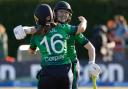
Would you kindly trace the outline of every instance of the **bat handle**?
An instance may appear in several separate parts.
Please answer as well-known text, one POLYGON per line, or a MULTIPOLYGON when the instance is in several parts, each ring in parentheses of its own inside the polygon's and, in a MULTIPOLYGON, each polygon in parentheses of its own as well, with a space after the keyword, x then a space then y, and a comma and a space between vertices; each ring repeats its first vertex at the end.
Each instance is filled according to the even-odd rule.
POLYGON ((92 76, 92 77, 93 89, 97 89, 97 85, 96 82, 97 78, 94 76, 92 76))

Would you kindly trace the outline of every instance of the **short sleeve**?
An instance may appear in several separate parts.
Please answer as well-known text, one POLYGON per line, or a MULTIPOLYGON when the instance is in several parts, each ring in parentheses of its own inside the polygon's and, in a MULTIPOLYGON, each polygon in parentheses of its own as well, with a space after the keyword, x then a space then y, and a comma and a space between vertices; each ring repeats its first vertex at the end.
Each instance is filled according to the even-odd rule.
POLYGON ((90 41, 81 33, 79 35, 78 33, 75 37, 76 41, 77 42, 82 45, 84 46, 85 45, 90 41))
POLYGON ((66 28, 64 28, 68 33, 73 35, 77 32, 77 28, 79 27, 75 26, 74 26, 67 24, 66 23, 64 27, 66 28))

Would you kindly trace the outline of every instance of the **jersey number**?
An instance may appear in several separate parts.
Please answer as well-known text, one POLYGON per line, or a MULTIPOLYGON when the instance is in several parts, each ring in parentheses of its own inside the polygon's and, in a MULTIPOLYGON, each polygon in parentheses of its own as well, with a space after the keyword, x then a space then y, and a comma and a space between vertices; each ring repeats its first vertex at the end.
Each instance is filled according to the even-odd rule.
POLYGON ((56 53, 62 53, 64 49, 64 44, 62 40, 55 40, 54 41, 55 37, 63 38, 62 35, 58 34, 56 34, 52 36, 50 42, 50 44, 48 44, 47 37, 45 35, 42 41, 41 40, 40 45, 45 44, 45 45, 47 49, 47 51, 49 54, 50 56, 51 52, 49 46, 50 45, 51 45, 52 51, 56 53), (56 50, 56 47, 55 46, 57 43, 61 45, 61 49, 60 50, 56 50))

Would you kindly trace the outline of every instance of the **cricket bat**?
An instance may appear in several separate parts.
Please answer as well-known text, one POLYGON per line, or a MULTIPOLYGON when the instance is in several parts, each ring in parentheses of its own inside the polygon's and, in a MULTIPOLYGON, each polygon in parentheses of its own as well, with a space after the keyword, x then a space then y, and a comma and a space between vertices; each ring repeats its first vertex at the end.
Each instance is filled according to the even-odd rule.
POLYGON ((97 89, 97 85, 96 82, 97 78, 94 76, 92 76, 92 79, 93 89, 97 89))

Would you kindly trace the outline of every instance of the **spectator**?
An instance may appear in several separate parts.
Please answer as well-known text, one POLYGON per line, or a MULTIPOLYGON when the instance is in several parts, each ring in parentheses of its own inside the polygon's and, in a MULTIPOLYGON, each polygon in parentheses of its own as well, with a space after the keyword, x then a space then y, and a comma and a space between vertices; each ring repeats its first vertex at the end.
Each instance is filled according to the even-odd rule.
POLYGON ((102 43, 100 51, 102 55, 103 61, 112 61, 113 57, 113 49, 115 46, 115 42, 113 41, 109 38, 109 34, 107 26, 103 25, 102 25, 100 29, 100 31, 101 29, 100 34, 102 41, 101 40, 102 43))
POLYGON ((125 43, 127 38, 128 40, 128 28, 126 20, 124 17, 125 16, 120 15, 116 15, 114 19, 116 24, 115 33, 114 32, 115 36, 114 39, 116 43, 115 52, 115 56, 114 57, 119 60, 125 59, 125 48, 126 44, 125 43))
POLYGON ((8 40, 5 27, 1 24, 0 25, 0 60, 3 59, 5 59, 7 57, 8 53, 8 43, 7 42, 8 40))
POLYGON ((125 39, 127 39, 128 37, 128 29, 126 21, 124 17, 125 16, 117 15, 116 15, 114 19, 115 20, 112 20, 108 21, 107 26, 109 30, 109 38, 114 41, 115 41, 115 45, 116 43, 114 50, 114 59, 121 60, 121 59, 125 59, 125 39))
POLYGON ((128 38, 128 28, 126 20, 124 17, 125 16, 120 15, 116 15, 118 16, 115 16, 116 28, 115 32, 117 37, 118 37, 119 41, 121 39, 128 38))
POLYGON ((112 61, 113 57, 113 49, 115 45, 115 42, 114 41, 110 39, 109 34, 109 33, 108 29, 106 25, 97 25, 99 26, 95 27, 93 34, 92 41, 93 45, 95 46, 97 55, 98 55, 97 58, 101 59, 102 57, 103 61, 112 61))

